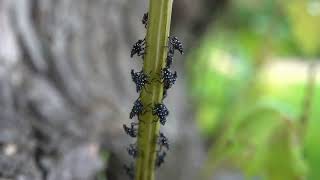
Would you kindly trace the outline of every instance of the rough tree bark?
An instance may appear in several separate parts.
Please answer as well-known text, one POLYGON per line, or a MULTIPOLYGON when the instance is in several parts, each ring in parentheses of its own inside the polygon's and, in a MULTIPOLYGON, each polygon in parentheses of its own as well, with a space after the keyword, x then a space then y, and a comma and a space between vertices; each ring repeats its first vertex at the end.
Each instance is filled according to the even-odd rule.
MULTIPOLYGON (((124 179, 121 165, 129 160, 125 150, 130 139, 123 133, 122 124, 129 122, 128 115, 131 106, 137 95, 134 90, 134 86, 130 79, 129 73, 131 68, 138 69, 141 62, 129 58, 130 48, 137 38, 142 38, 144 34, 144 29, 140 22, 140 18, 147 8, 147 0, 0 0, 0 179, 39 180, 69 180, 73 179, 82 180, 96 179, 96 173, 108 167, 108 180, 124 179), (109 162, 103 162, 100 154, 101 150, 107 150, 111 155, 109 162)), ((169 107, 172 111, 166 130, 173 146, 164 166, 158 174, 160 179, 194 179, 203 158, 203 152, 200 140, 192 120, 192 108, 189 104, 185 89, 185 80, 183 74, 183 60, 175 65, 181 72, 177 86, 170 93, 167 102, 169 107)), ((185 23, 191 20, 196 21, 204 21, 200 16, 196 16, 197 10, 177 16, 183 20, 187 15, 192 16, 180 26, 186 29, 183 33, 186 38, 192 29, 185 23)), ((195 4, 194 2, 177 1, 177 6, 195 4)), ((191 11, 193 6, 185 6, 191 11)))

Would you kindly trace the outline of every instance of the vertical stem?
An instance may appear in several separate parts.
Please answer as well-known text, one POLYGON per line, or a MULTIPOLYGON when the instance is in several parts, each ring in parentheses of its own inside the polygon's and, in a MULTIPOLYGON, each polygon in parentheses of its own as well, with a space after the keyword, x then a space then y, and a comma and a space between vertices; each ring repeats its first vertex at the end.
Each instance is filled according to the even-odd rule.
POLYGON ((136 167, 135 180, 153 180, 155 176, 154 174, 156 154, 157 139, 159 132, 160 125, 159 123, 152 114, 152 108, 156 104, 162 102, 163 94, 163 85, 157 81, 160 77, 161 70, 165 65, 165 61, 167 54, 167 46, 170 29, 172 6, 173 0, 150 0, 149 9, 149 15, 146 40, 146 51, 143 68, 143 72, 150 75, 150 83, 141 93, 141 100, 144 106, 148 109, 147 112, 139 117, 138 142, 138 155, 136 163, 136 167))

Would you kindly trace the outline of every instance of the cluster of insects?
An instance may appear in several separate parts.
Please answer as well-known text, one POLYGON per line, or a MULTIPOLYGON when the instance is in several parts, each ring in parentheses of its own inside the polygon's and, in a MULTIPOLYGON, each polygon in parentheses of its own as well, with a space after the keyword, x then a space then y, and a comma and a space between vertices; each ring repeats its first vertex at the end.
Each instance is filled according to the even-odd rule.
MULTIPOLYGON (((168 37, 167 54, 165 66, 161 70, 160 74, 157 74, 158 78, 153 79, 149 78, 151 73, 145 73, 143 70, 135 72, 134 70, 131 70, 131 78, 135 85, 137 94, 143 90, 148 93, 146 86, 155 81, 163 85, 163 97, 162 102, 155 104, 144 105, 139 97, 133 104, 133 106, 129 115, 130 120, 137 116, 138 121, 132 122, 128 125, 124 124, 123 128, 126 134, 133 138, 139 137, 138 129, 139 123, 143 123, 139 117, 145 113, 150 112, 154 117, 154 122, 159 122, 163 127, 166 123, 169 112, 168 108, 164 105, 163 101, 167 96, 167 91, 175 84, 177 77, 177 72, 170 69, 173 63, 173 58, 176 50, 181 54, 184 54, 182 43, 174 36, 168 37)), ((158 146, 156 153, 155 167, 160 167, 164 163, 167 152, 169 149, 169 141, 167 137, 166 137, 161 131, 157 137, 156 142, 158 146)), ((144 39, 142 40, 138 40, 133 46, 130 53, 131 58, 135 55, 143 59, 146 52, 146 40, 144 39)), ((134 158, 137 158, 139 155, 139 151, 137 147, 137 141, 127 147, 128 154, 134 158)), ((124 169, 126 173, 130 179, 134 179, 134 164, 132 163, 129 166, 124 164, 124 169)), ((145 13, 142 19, 142 23, 146 29, 150 22, 148 22, 149 14, 145 13)))

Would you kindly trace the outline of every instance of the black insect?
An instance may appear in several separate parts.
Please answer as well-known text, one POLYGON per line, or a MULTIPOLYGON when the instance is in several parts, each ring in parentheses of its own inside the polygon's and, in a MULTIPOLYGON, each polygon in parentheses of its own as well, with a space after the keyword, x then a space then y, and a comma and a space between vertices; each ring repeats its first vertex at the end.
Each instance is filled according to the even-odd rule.
POLYGON ((161 72, 161 77, 164 87, 165 91, 166 90, 172 87, 173 84, 175 84, 177 77, 177 75, 176 70, 173 74, 169 69, 169 68, 166 67, 162 69, 161 72))
POLYGON ((133 79, 133 81, 136 85, 136 91, 139 92, 144 88, 146 84, 149 84, 149 75, 147 75, 142 71, 138 72, 134 72, 133 68, 131 71, 132 81, 133 79))
POLYGON ((166 156, 166 152, 161 152, 163 153, 157 152, 157 157, 156 158, 155 165, 158 169, 164 162, 165 156, 166 156))
POLYGON ((123 124, 124 131, 130 136, 134 138, 137 137, 138 133, 138 129, 134 126, 137 126, 138 124, 133 122, 129 125, 131 126, 129 127, 125 124, 123 124))
POLYGON ((138 152, 137 148, 135 144, 130 144, 128 148, 127 149, 128 154, 134 158, 136 158, 138 156, 138 152))
POLYGON ((166 60, 166 67, 169 68, 170 68, 173 62, 174 52, 174 48, 171 46, 169 46, 169 47, 166 60))
POLYGON ((131 52, 131 57, 133 57, 136 53, 139 57, 140 56, 144 55, 145 45, 145 39, 143 40, 139 40, 134 44, 132 49, 131 52))
POLYGON ((169 150, 169 141, 167 137, 165 136, 164 135, 161 131, 160 134, 158 138, 158 143, 160 147, 160 152, 163 146, 164 147, 168 150, 169 150))
POLYGON ((134 165, 133 164, 129 165, 131 166, 125 165, 123 167, 125 171, 125 172, 131 180, 133 180, 135 175, 134 170, 134 165))
POLYGON ((147 28, 148 22, 148 13, 145 13, 143 16, 142 20, 142 24, 146 25, 145 26, 145 28, 147 28))
POLYGON ((176 38, 178 37, 172 36, 173 37, 169 37, 169 44, 170 42, 169 48, 169 50, 171 45, 174 50, 177 50, 181 53, 179 54, 183 54, 184 53, 182 43, 176 38))
POLYGON ((167 108, 164 104, 156 104, 153 109, 152 114, 157 116, 158 117, 161 124, 164 125, 165 125, 166 121, 167 121, 166 119, 169 114, 169 112, 167 108))
POLYGON ((138 116, 142 114, 143 113, 143 109, 144 107, 140 99, 137 99, 134 103, 133 107, 130 113, 130 116, 129 116, 131 120, 134 116, 138 115, 136 116, 138 116))

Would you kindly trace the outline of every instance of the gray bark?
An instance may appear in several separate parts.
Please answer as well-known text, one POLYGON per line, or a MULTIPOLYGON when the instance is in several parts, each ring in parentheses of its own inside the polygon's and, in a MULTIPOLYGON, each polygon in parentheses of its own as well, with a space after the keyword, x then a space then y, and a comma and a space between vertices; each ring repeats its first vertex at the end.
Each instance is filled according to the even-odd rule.
MULTIPOLYGON (((130 46, 138 39, 144 38, 144 28, 140 22, 140 18, 147 8, 146 0, 21 0, 1 0, 0 5, 0 179, 36 180, 40 179, 57 180, 68 180, 75 179, 84 180, 95 179, 98 172, 107 170, 109 179, 125 179, 121 165, 131 161, 125 151, 126 147, 132 140, 123 133, 122 124, 129 122, 128 115, 133 102, 138 96, 135 92, 129 73, 131 68, 138 70, 141 66, 142 61, 129 59, 130 46), (110 155, 109 162, 104 162, 101 155, 101 151, 108 151, 110 155)), ((203 158, 203 152, 202 145, 192 119, 192 108, 186 94, 186 81, 183 70, 184 61, 179 59, 175 66, 179 73, 178 83, 169 93, 169 97, 166 101, 171 111, 170 119, 164 130, 169 138, 172 146, 164 167, 159 170, 159 179, 195 179, 203 158)), ((197 13, 191 11, 193 2, 187 2, 189 11, 179 16, 183 21, 186 16, 189 21, 184 21, 178 30, 181 36, 189 37, 188 41, 194 38, 188 35, 191 31, 187 24, 202 19, 197 13)), ((181 6, 182 1, 177 1, 177 7, 181 6)))

